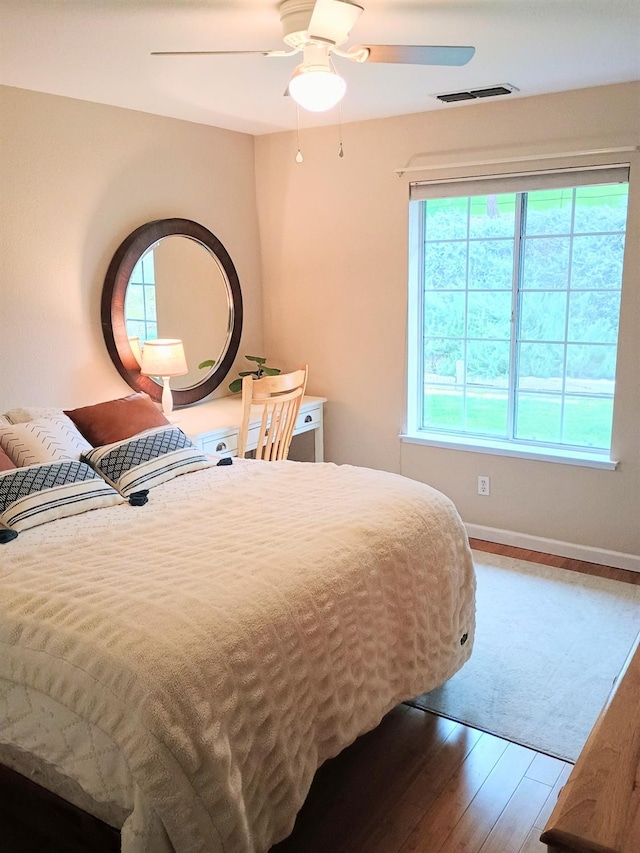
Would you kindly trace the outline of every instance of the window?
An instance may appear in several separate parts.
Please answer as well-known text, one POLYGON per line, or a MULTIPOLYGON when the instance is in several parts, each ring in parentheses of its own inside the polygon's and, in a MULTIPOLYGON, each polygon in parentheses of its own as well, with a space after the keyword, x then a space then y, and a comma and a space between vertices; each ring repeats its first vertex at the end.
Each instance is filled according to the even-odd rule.
POLYGON ((127 287, 125 301, 125 313, 128 337, 139 337, 141 342, 157 339, 156 295, 153 246, 150 251, 146 252, 136 264, 133 270, 127 287))
POLYGON ((610 451, 628 187, 628 169, 611 167, 598 170, 465 182, 412 185, 410 209, 411 225, 409 391, 409 435, 471 437, 516 448, 552 448, 608 455, 610 451))

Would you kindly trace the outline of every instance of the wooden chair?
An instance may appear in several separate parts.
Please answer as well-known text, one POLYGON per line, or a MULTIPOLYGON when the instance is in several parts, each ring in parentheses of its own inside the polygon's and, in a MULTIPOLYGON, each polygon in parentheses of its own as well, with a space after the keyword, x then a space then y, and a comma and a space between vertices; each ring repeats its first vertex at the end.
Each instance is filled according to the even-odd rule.
POLYGON ((243 414, 238 446, 238 457, 244 458, 248 444, 252 445, 257 437, 255 458, 270 461, 283 460, 287 458, 295 424, 307 383, 308 368, 306 365, 300 369, 290 373, 263 377, 257 380, 249 376, 244 377, 242 387, 242 402, 243 414), (260 426, 250 428, 251 420, 255 421, 260 416, 260 426))

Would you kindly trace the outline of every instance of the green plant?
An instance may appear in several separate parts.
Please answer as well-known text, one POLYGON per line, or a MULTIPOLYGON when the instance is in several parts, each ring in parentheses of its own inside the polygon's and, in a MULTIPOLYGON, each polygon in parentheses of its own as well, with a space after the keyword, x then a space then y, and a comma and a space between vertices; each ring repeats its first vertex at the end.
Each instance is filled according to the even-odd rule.
MULTIPOLYGON (((229 389, 234 393, 240 392, 242 388, 242 382, 244 377, 250 375, 256 378, 260 378, 266 375, 271 376, 281 374, 281 369, 266 366, 266 358, 247 355, 245 357, 248 361, 253 362, 258 366, 255 370, 247 371, 241 371, 238 377, 229 384, 229 389)), ((216 363, 215 360, 207 360, 199 363, 199 368, 213 367, 216 363)))

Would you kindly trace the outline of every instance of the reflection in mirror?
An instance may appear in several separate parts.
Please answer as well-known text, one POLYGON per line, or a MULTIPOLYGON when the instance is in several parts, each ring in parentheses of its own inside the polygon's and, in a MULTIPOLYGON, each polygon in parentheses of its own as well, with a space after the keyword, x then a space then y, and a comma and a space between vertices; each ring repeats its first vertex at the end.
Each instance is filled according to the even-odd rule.
POLYGON ((160 338, 180 338, 183 342, 189 371, 187 375, 171 378, 171 386, 174 390, 190 388, 208 376, 197 366, 206 359, 213 358, 218 364, 228 344, 232 309, 225 272, 209 249, 197 241, 183 235, 174 235, 162 238, 145 253, 135 266, 129 280, 125 301, 125 319, 128 338, 138 338, 142 346, 145 341, 160 338))
POLYGON ((146 223, 128 236, 117 250, 107 272, 102 298, 102 327, 108 351, 118 371, 133 389, 146 391, 154 400, 161 400, 162 384, 140 373, 140 348, 146 340, 168 337, 182 339, 190 373, 171 380, 175 405, 182 406, 202 399, 221 384, 237 355, 242 327, 243 305, 237 273, 230 257, 218 239, 204 227, 190 220, 175 218, 146 223), (215 365, 207 372, 199 370, 198 363, 215 358, 215 365))

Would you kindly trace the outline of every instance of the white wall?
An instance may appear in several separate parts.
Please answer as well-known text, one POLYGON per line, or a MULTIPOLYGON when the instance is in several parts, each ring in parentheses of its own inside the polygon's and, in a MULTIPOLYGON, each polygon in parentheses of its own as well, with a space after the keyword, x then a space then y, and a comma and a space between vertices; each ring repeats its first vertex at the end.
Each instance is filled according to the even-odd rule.
MULTIPOLYGON (((72 407, 117 397, 130 392, 109 359, 101 332, 100 299, 105 273, 116 248, 129 233, 146 222, 167 217, 181 217, 197 221, 213 232, 227 249, 237 269, 243 293, 245 321, 238 362, 243 363, 243 353, 262 349, 262 312, 257 217, 255 201, 254 139, 248 135, 108 106, 0 86, 0 234, 0 413, 15 405, 57 405, 72 407)), ((229 394, 226 381, 216 393, 229 394)))
POLYGON ((295 133, 275 134, 256 138, 257 187, 263 264, 265 353, 288 368, 309 361, 311 392, 329 397, 326 419, 326 457, 330 460, 382 468, 428 482, 452 497, 466 522, 593 548, 640 556, 640 164, 633 154, 626 264, 620 335, 613 451, 620 464, 615 472, 400 443, 404 416, 406 324, 408 183, 411 179, 497 172, 498 166, 435 169, 435 165, 535 155, 540 160, 526 163, 525 169, 603 161, 604 157, 545 159, 548 154, 640 143, 640 84, 629 84, 536 97, 459 106, 426 113, 347 125, 343 129, 345 158, 337 157, 338 136, 336 127, 300 131, 304 163, 295 163, 295 133), (420 154, 431 169, 399 178, 394 171, 420 154), (477 474, 491 475, 492 497, 476 496, 477 474))

